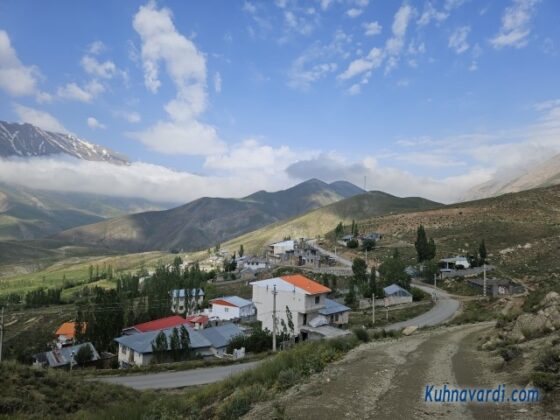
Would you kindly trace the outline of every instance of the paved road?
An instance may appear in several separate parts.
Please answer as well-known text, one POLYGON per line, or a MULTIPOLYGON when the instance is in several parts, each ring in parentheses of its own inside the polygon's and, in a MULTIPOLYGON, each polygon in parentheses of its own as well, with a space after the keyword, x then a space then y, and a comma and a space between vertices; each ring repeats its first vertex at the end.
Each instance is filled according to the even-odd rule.
POLYGON ((197 369, 182 371, 137 375, 113 376, 99 377, 94 380, 128 386, 138 390, 179 388, 183 387, 206 384, 216 382, 225 379, 229 376, 255 367, 260 362, 258 361, 247 363, 197 369))
POLYGON ((420 327, 427 326, 432 326, 440 324, 450 319, 460 307, 460 302, 450 297, 446 292, 423 285, 412 284, 412 287, 416 287, 430 294, 436 293, 437 299, 437 303, 431 310, 417 317, 408 320, 393 324, 385 328, 387 330, 398 330, 410 326, 416 326, 420 327))

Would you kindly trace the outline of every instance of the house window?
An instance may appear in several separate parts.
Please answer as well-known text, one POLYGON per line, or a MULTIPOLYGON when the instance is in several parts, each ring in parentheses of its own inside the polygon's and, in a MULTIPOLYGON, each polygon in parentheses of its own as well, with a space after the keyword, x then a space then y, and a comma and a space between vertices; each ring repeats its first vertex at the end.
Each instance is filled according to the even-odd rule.
POLYGON ((122 354, 126 354, 126 348, 125 346, 121 346, 121 352, 122 354))
POLYGON ((315 296, 315 304, 319 304, 320 302, 320 296, 315 296))
POLYGON ((303 314, 303 320, 302 325, 307 325, 307 314, 303 314))
POLYGON ((227 307, 225 307, 224 310, 224 312, 229 312, 229 308, 227 307))

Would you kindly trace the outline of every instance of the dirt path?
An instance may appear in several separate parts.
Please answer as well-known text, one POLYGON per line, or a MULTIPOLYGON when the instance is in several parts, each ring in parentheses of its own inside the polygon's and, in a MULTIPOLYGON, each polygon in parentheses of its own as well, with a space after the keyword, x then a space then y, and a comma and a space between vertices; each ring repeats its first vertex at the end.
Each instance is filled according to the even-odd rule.
POLYGON ((461 386, 494 387, 503 382, 504 378, 494 378, 491 369, 484 362, 484 353, 476 351, 477 337, 493 325, 489 323, 473 325, 453 327, 424 332, 397 340, 369 343, 351 351, 344 359, 332 365, 305 384, 293 388, 275 400, 256 407, 247 415, 247 419, 271 418, 271 413, 278 418, 295 419, 392 419, 457 419, 544 418, 537 408, 526 405, 513 407, 488 404, 476 405, 424 403, 424 394, 426 385, 457 387, 461 386))

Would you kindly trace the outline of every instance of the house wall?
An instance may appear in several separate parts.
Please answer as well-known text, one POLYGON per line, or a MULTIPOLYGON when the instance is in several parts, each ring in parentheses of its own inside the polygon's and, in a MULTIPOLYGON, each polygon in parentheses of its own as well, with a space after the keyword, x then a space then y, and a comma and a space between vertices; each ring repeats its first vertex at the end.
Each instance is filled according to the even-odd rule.
POLYGON ((412 296, 388 296, 383 299, 376 299, 375 301, 375 305, 376 307, 380 306, 380 307, 397 305, 399 304, 403 304, 412 303, 413 299, 412 296))
POLYGON ((151 362, 152 354, 142 354, 135 351, 119 343, 118 360, 120 366, 145 366, 151 362))
POLYGON ((240 310, 238 307, 234 307, 216 304, 212 304, 212 316, 216 316, 223 320, 229 320, 240 317, 240 310))
POLYGON ((329 322, 330 324, 338 326, 347 325, 349 321, 349 311, 348 311, 337 314, 333 314, 328 316, 329 322))

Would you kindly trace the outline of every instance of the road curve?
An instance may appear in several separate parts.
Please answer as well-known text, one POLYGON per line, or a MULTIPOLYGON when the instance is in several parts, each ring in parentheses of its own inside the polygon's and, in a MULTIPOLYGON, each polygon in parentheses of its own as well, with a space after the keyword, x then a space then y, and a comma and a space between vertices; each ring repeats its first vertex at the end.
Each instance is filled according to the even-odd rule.
POLYGON ((93 380, 115 384, 124 385, 139 390, 180 388, 189 386, 200 385, 216 382, 227 378, 232 375, 255 367, 260 361, 255 361, 246 363, 223 366, 196 369, 181 371, 168 372, 148 374, 98 377, 93 380))

